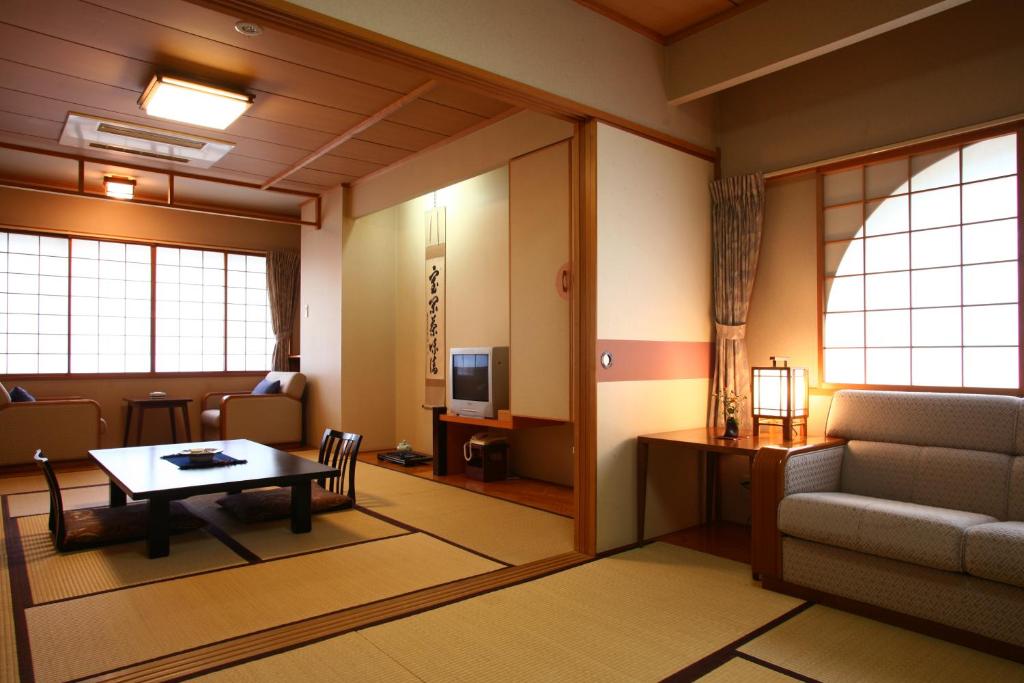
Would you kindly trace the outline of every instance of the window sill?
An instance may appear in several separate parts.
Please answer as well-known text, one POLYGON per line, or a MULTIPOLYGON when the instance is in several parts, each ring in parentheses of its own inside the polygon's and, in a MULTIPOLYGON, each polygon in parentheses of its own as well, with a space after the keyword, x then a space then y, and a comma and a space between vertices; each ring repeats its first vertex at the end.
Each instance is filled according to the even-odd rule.
POLYGON ((264 377, 269 370, 263 371, 234 371, 212 372, 173 372, 151 373, 104 373, 48 374, 6 374, 0 375, 0 381, 6 382, 13 381, 53 381, 98 380, 121 379, 125 380, 144 379, 178 379, 216 377, 264 377))

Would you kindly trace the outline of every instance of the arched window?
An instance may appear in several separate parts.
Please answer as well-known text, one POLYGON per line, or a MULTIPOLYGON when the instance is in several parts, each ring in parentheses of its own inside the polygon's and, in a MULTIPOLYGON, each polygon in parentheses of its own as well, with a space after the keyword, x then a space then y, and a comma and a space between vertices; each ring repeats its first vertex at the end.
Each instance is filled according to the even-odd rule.
POLYGON ((822 176, 823 276, 823 359, 826 384, 1016 389, 1020 388, 1018 218, 1018 135, 1014 133, 830 172, 822 176))

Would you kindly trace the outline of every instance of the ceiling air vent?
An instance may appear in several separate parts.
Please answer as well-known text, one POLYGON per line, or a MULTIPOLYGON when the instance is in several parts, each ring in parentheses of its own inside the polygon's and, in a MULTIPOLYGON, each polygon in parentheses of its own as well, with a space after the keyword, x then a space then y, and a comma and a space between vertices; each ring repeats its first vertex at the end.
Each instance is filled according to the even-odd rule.
POLYGON ((154 128, 72 112, 69 114, 60 139, 60 144, 80 148, 91 148, 178 163, 200 168, 208 168, 234 148, 234 143, 227 142, 179 132, 154 128))

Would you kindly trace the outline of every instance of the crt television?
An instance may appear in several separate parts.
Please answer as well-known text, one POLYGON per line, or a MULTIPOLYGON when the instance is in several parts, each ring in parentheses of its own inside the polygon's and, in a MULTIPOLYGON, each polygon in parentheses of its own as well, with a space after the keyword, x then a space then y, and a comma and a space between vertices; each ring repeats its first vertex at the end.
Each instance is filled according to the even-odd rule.
POLYGON ((475 347, 470 348, 451 348, 449 354, 448 408, 453 413, 461 416, 483 418, 495 418, 498 410, 509 408, 509 347, 475 347))

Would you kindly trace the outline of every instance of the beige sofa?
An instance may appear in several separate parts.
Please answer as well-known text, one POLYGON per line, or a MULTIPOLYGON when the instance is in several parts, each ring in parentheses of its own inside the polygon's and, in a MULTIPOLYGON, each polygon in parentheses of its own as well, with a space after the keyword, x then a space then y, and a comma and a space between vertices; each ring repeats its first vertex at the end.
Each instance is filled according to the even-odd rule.
POLYGON ((106 428, 106 423, 101 417, 100 406, 96 401, 82 398, 40 398, 36 401, 12 403, 8 391, 0 384, 0 466, 22 465, 34 467, 33 454, 40 448, 51 461, 86 459, 89 450, 101 448, 101 438, 106 428))
POLYGON ((882 608, 874 616, 908 615, 902 624, 1020 659, 1024 654, 1024 400, 1008 396, 872 391, 839 391, 834 395, 826 427, 826 436, 846 441, 828 448, 759 451, 754 468, 754 570, 766 587, 828 602, 841 606, 882 608))
POLYGON ((281 393, 268 395, 256 395, 246 392, 227 393, 217 392, 206 394, 202 402, 201 422, 204 440, 245 438, 262 444, 292 445, 303 443, 303 396, 306 384, 305 375, 295 372, 271 372, 266 375, 267 380, 281 382, 281 393))

